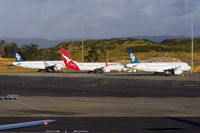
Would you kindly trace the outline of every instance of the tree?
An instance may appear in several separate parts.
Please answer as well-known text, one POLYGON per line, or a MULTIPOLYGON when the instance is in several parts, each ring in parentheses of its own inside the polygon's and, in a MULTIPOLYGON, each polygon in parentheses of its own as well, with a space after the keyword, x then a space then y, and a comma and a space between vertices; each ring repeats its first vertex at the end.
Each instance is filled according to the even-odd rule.
POLYGON ((99 55, 97 50, 97 46, 95 45, 90 48, 92 49, 88 51, 88 56, 86 57, 89 63, 90 62, 97 62, 98 60, 99 55))
POLYGON ((40 49, 39 52, 39 59, 42 60, 60 60, 61 59, 61 55, 54 50, 50 49, 40 49))
POLYGON ((16 43, 9 43, 5 45, 3 49, 5 50, 3 50, 4 54, 3 56, 5 57, 12 58, 14 57, 13 51, 15 50, 20 51, 20 50, 17 45, 16 43))
POLYGON ((5 51, 3 49, 6 42, 4 41, 6 40, 1 40, 0 43, 0 57, 4 56, 3 55, 3 51, 5 51))
POLYGON ((34 44, 31 44, 27 45, 23 45, 22 48, 22 52, 23 54, 22 55, 25 60, 37 60, 39 56, 38 53, 39 53, 38 46, 39 45, 34 44))

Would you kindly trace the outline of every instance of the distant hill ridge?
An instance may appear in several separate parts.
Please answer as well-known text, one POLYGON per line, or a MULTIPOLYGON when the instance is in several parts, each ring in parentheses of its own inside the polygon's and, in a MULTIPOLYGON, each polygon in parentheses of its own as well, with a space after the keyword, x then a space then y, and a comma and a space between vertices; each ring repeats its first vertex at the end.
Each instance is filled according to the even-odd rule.
POLYGON ((46 48, 54 46, 60 43, 60 42, 67 41, 74 41, 78 39, 62 39, 54 40, 50 40, 43 38, 14 38, 4 37, 0 37, 0 40, 4 40, 8 43, 16 43, 20 48, 22 45, 35 44, 39 46, 39 48, 46 48))
MULTIPOLYGON (((43 38, 26 38, 10 37, 0 37, 0 40, 4 40, 9 43, 10 42, 16 43, 20 48, 23 45, 33 44, 37 44, 40 48, 46 48, 54 46, 62 42, 67 41, 77 41, 82 39, 62 39, 50 40, 43 38)), ((165 36, 136 36, 130 37, 128 38, 142 39, 146 39, 156 42, 160 42, 166 39, 177 38, 186 38, 186 36, 173 36, 167 35, 165 36)), ((87 40, 94 40, 92 39, 84 39, 87 40)))

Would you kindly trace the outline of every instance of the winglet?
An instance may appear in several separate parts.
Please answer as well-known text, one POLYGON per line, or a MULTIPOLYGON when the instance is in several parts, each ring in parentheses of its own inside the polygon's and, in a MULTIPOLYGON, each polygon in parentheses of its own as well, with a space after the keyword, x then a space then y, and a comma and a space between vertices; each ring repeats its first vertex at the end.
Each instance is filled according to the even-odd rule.
POLYGON ((48 123, 50 123, 55 121, 57 120, 41 120, 37 121, 33 121, 25 122, 17 123, 2 125, 0 125, 0 131, 8 130, 13 129, 23 128, 28 127, 42 125, 46 125, 47 127, 48 123))

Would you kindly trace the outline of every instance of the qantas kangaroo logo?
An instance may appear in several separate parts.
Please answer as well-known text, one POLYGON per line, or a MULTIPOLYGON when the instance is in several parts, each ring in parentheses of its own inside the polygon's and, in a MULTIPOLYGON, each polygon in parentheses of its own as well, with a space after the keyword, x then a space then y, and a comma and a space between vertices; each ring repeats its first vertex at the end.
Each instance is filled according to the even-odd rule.
POLYGON ((70 62, 71 61, 73 61, 67 57, 63 54, 62 55, 66 60, 68 65, 70 62))
POLYGON ((72 69, 76 70, 80 70, 76 63, 72 61, 74 60, 70 59, 70 58, 67 54, 65 50, 62 48, 61 50, 62 52, 63 60, 65 64, 66 67, 72 69))

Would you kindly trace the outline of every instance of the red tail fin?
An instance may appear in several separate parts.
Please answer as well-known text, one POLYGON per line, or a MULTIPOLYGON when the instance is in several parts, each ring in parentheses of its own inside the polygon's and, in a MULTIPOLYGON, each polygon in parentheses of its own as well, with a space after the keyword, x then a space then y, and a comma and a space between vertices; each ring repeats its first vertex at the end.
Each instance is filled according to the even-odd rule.
POLYGON ((108 66, 107 60, 106 62, 105 60, 106 66, 108 66))
POLYGON ((69 58, 67 59, 71 59, 64 48, 61 48, 61 50, 62 54, 66 56, 67 57, 69 58))
POLYGON ((67 53, 64 48, 61 48, 62 56, 63 56, 63 60, 65 64, 66 67, 74 70, 80 70, 76 63, 71 59, 67 53))

